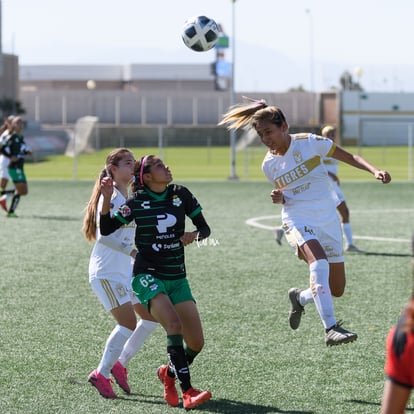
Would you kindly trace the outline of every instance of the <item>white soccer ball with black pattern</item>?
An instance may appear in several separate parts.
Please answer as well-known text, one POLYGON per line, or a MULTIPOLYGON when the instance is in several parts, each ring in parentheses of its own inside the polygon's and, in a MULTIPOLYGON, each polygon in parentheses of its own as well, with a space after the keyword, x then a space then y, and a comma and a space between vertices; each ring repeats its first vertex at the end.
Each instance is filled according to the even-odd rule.
POLYGON ((187 19, 183 26, 182 37, 185 45, 193 51, 204 52, 213 48, 216 44, 219 38, 219 28, 216 22, 212 19, 205 16, 195 16, 187 19))

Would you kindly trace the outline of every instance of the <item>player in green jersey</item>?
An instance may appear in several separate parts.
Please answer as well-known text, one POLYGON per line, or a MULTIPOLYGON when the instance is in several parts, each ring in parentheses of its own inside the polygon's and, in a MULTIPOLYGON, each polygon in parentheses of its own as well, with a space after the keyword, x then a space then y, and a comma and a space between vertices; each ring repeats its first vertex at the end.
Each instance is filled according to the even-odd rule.
POLYGON ((108 177, 102 179, 101 192, 104 198, 101 212, 100 229, 102 235, 107 235, 134 220, 136 224, 135 243, 138 251, 134 265, 132 287, 141 302, 147 306, 151 314, 163 327, 167 334, 167 349, 169 364, 161 366, 158 370, 158 377, 164 385, 164 398, 169 405, 178 407, 179 401, 174 379, 177 378, 181 388, 184 408, 191 409, 209 400, 211 396, 210 391, 201 391, 193 388, 190 381, 189 366, 205 344, 199 313, 186 276, 184 247, 194 242, 210 236, 210 229, 201 211, 201 207, 194 195, 184 186, 173 184, 170 169, 157 156, 144 156, 136 162, 134 171, 135 181, 133 186, 134 194, 115 212, 113 217, 110 216, 110 199, 113 189, 112 180, 108 177), (190 218, 197 230, 189 232, 185 230, 186 217, 190 218))

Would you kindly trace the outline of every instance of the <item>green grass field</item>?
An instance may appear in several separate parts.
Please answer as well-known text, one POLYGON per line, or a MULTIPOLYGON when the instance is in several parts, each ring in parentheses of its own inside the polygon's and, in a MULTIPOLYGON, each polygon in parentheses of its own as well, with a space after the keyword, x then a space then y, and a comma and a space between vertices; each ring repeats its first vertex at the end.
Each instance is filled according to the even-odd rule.
MULTIPOLYGON (((291 331, 287 322, 288 309, 287 291, 291 286, 304 287, 308 284, 308 269, 294 255, 285 242, 281 247, 276 245, 272 228, 279 224, 280 207, 271 204, 269 197, 271 186, 250 167, 250 173, 257 181, 226 181, 228 170, 211 162, 211 171, 220 170, 214 181, 196 174, 206 168, 193 159, 181 164, 196 164, 190 176, 168 150, 164 157, 170 163, 177 182, 186 184, 199 199, 212 230, 211 243, 199 247, 192 245, 186 249, 189 279, 200 308, 207 345, 191 367, 194 386, 213 391, 213 399, 193 412, 233 414, 293 413, 297 414, 378 413, 382 394, 385 336, 409 297, 411 289, 411 256, 409 240, 414 229, 414 187, 412 182, 396 180, 386 187, 361 171, 357 171, 359 180, 344 180, 343 187, 350 209, 356 244, 366 254, 346 254, 347 288, 344 296, 335 300, 336 316, 344 321, 344 327, 359 333, 358 342, 328 349, 324 344, 323 327, 313 306, 308 306, 298 331, 291 331), (247 225, 246 220, 255 218, 264 228, 247 225)), ((71 177, 71 162, 53 161, 27 166, 30 194, 21 200, 17 220, 0 215, 1 246, 0 289, 2 301, 0 348, 0 412, 13 414, 176 413, 183 409, 166 407, 162 397, 163 388, 156 376, 156 368, 166 361, 166 339, 161 327, 150 337, 143 349, 128 365, 132 395, 125 395, 115 384, 114 389, 121 398, 105 401, 87 381, 87 374, 97 366, 107 337, 114 325, 112 317, 106 313, 91 291, 88 281, 88 261, 91 248, 81 233, 83 210, 104 157, 102 153, 85 156, 79 168, 79 176, 90 180, 55 180, 71 177)), ((414 412, 414 398, 408 410, 414 412)), ((393 167, 385 166, 393 175, 393 167)))

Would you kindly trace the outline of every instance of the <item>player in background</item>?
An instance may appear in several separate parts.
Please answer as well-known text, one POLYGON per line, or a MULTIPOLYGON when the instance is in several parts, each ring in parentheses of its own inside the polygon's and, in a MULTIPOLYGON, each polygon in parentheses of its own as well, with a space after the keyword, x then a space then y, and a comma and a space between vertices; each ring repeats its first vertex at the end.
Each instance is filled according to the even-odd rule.
POLYGON ((114 183, 113 190, 110 196, 110 209, 112 214, 126 201, 133 176, 135 159, 131 151, 125 148, 118 148, 108 154, 104 167, 95 183, 90 199, 87 206, 83 224, 83 232, 88 241, 95 242, 90 256, 89 267, 89 281, 92 289, 106 311, 111 312, 116 322, 115 326, 108 338, 98 367, 90 373, 88 380, 99 392, 104 398, 117 398, 111 385, 110 372, 118 384, 126 393, 130 393, 130 387, 128 382, 126 365, 142 346, 147 338, 158 325, 132 292, 131 285, 133 260, 137 252, 134 244, 135 224, 125 225, 110 235, 106 236, 101 235, 99 228, 99 219, 104 197, 100 194, 100 182, 105 177, 111 177, 114 183), (135 312, 141 317, 138 325, 135 312))
POLYGON ((24 159, 26 155, 30 155, 31 153, 24 140, 23 133, 24 123, 21 117, 17 116, 13 118, 11 126, 13 132, 3 144, 1 151, 9 160, 8 172, 14 184, 15 188, 10 206, 7 211, 7 217, 17 217, 15 211, 19 203, 21 196, 28 195, 28 185, 24 170, 24 159))
POLYGON ((108 177, 103 177, 101 189, 104 199, 101 213, 100 228, 102 234, 109 235, 121 226, 128 226, 136 222, 135 244, 138 249, 134 265, 132 287, 141 302, 147 306, 151 314, 165 329, 167 337, 167 352, 169 364, 161 366, 157 372, 159 379, 164 385, 164 398, 170 406, 178 406, 179 400, 175 384, 177 377, 181 390, 184 409, 191 409, 209 400, 211 396, 210 391, 202 391, 192 388, 189 366, 204 346, 204 337, 199 313, 187 279, 185 263, 185 246, 209 236, 211 231, 201 211, 201 207, 194 195, 184 186, 173 184, 170 169, 156 156, 148 155, 136 162, 134 174, 133 196, 115 212, 113 217, 110 216, 110 197, 113 190, 112 180, 108 177), (186 216, 190 218, 197 230, 185 231, 186 216))
MULTIPOLYGON (((402 414, 405 412, 409 398, 414 387, 414 290, 412 290, 411 297, 404 311, 400 317, 397 324, 391 328, 388 334, 386 342, 386 356, 385 369, 386 379, 383 392, 381 410, 381 414, 402 414)), ((414 234, 412 237, 412 255, 414 256, 414 234)), ((412 279, 414 283, 414 258, 413 263, 412 279)))
MULTIPOLYGON (((353 244, 353 238, 349 209, 346 203, 345 197, 340 187, 340 181, 338 177, 338 160, 329 156, 323 160, 325 166, 328 172, 329 177, 333 180, 333 188, 339 201, 337 208, 341 218, 342 228, 345 239, 345 250, 349 252, 362 252, 353 244)), ((336 127, 329 125, 325 125, 321 131, 321 135, 330 139, 336 143, 336 127)))
POLYGON ((314 303, 321 319, 325 330, 325 342, 327 346, 336 345, 351 342, 357 339, 357 335, 341 327, 334 315, 333 296, 340 296, 344 293, 346 279, 343 252, 342 231, 334 200, 329 176, 321 161, 326 157, 331 157, 347 163, 352 166, 369 172, 384 184, 391 181, 390 174, 375 167, 358 155, 352 154, 337 146, 332 140, 309 133, 289 134, 286 117, 280 108, 268 105, 264 100, 255 100, 247 98, 249 103, 234 106, 224 115, 220 125, 226 124, 230 130, 245 127, 255 128, 262 142, 268 149, 262 164, 263 173, 275 187, 270 194, 273 203, 282 204, 282 223, 287 240, 294 249, 298 257, 307 263, 309 270, 309 288, 305 289, 291 288, 287 294, 292 305, 289 314, 289 324, 292 329, 298 329, 306 303, 314 303))
POLYGON ((282 228, 283 227, 277 227, 275 231, 275 240, 278 245, 281 246, 282 242, 282 237, 283 239, 284 232, 282 228))
MULTIPOLYGON (((15 189, 6 190, 10 177, 8 172, 9 158, 2 153, 0 153, 0 206, 4 211, 8 212, 7 205, 7 201, 8 195, 14 193, 15 189)), ((0 148, 2 148, 13 131, 12 125, 13 115, 10 115, 4 118, 4 122, 1 128, 0 143, 0 148)))

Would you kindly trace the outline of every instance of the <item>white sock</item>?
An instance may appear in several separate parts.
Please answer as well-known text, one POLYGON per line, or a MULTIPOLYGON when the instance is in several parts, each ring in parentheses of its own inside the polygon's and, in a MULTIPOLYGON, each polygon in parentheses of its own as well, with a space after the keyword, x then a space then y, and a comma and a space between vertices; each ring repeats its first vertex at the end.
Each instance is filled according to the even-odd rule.
POLYGON ((99 364, 97 369, 100 374, 109 379, 111 369, 114 365, 118 359, 127 340, 132 335, 133 331, 125 327, 120 325, 116 325, 116 326, 108 338, 105 347, 102 358, 99 364))
POLYGON ((124 367, 142 347, 147 339, 150 335, 159 325, 157 322, 153 322, 148 320, 141 319, 138 323, 134 331, 127 341, 124 346, 121 354, 119 360, 124 367))
POLYGON ((311 288, 309 288, 300 292, 299 299, 299 303, 303 306, 304 306, 309 303, 314 302, 313 294, 311 288))
POLYGON ((342 223, 342 228, 344 236, 345 236, 346 246, 353 245, 353 240, 351 224, 349 222, 347 223, 342 223))
POLYGON ((324 259, 321 259, 314 262, 309 265, 310 275, 310 284, 314 297, 314 302, 323 324, 326 329, 336 324, 336 320, 334 316, 334 312, 333 301, 329 285, 329 265, 328 261, 324 259))

